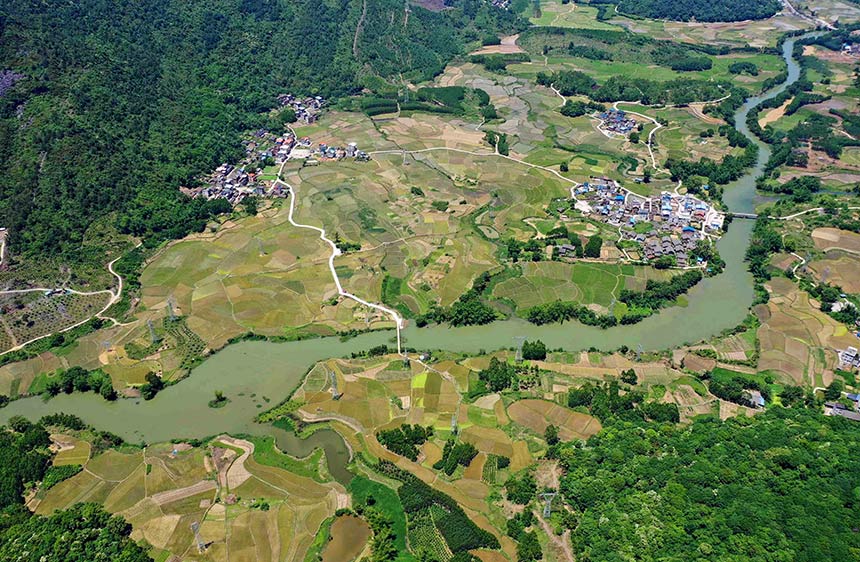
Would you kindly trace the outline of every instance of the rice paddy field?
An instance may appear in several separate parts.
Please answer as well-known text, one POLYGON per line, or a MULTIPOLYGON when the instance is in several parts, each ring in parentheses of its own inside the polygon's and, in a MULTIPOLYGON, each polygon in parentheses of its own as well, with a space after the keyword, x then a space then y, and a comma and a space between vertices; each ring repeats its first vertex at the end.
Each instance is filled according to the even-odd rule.
POLYGON ((800 290, 794 283, 784 278, 774 278, 766 285, 772 297, 766 305, 758 305, 754 310, 761 323, 758 334, 762 349, 757 369, 777 374, 784 383, 809 386, 822 386, 822 380, 827 384, 838 361, 835 350, 857 344, 857 338, 843 325, 819 310, 817 305, 812 305, 808 294, 800 290))
POLYGON ((507 408, 508 414, 513 421, 530 429, 542 436, 549 424, 558 427, 560 438, 567 441, 577 439, 584 440, 600 431, 602 427, 598 420, 589 415, 573 411, 567 408, 546 400, 525 399, 514 402, 507 408))
POLYGON ((775 46, 780 36, 787 32, 812 29, 811 25, 802 20, 783 13, 779 13, 768 19, 763 20, 725 23, 695 22, 678 22, 642 19, 631 19, 619 14, 611 18, 609 23, 623 27, 635 33, 646 34, 656 39, 671 40, 696 44, 721 45, 736 47, 750 46, 758 48, 775 46))
MULTIPOLYGON (((508 299, 516 304, 517 309, 524 310, 530 307, 559 300, 598 305, 607 310, 617 298, 622 289, 643 290, 648 279, 665 280, 672 276, 672 272, 657 270, 648 266, 642 266, 581 262, 574 263, 554 262, 521 263, 522 275, 502 282, 495 286, 493 295, 498 298, 508 299)), ((615 312, 623 316, 624 303, 616 303, 615 312)))
POLYGON ((57 457, 59 464, 84 464, 84 471, 58 484, 30 505, 37 513, 47 514, 78 502, 93 501, 103 504, 109 512, 121 514, 132 524, 134 540, 144 539, 154 547, 153 555, 164 559, 172 556, 186 560, 224 561, 231 560, 270 562, 302 559, 323 520, 333 514, 343 493, 335 484, 322 483, 258 462, 249 442, 222 436, 205 447, 192 447, 186 444, 157 444, 141 449, 108 450, 89 459, 89 445, 71 436, 59 435, 53 438, 65 447, 57 457), (201 538, 206 545, 206 552, 198 552, 192 528, 192 523, 199 523, 201 538))

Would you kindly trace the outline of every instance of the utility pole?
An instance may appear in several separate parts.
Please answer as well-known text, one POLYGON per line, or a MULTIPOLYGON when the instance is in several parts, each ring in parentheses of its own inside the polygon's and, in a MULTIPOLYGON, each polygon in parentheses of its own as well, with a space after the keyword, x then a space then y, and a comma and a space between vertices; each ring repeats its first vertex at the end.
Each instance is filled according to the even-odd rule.
POLYGON ((516 355, 515 359, 516 363, 523 363, 523 358, 522 350, 525 340, 526 342, 526 336, 517 336, 513 338, 516 345, 516 355))
POLYGON ((191 529, 194 534, 195 539, 197 546, 198 552, 200 553, 205 552, 206 546, 199 534, 200 526, 199 522, 196 521, 191 524, 191 529))

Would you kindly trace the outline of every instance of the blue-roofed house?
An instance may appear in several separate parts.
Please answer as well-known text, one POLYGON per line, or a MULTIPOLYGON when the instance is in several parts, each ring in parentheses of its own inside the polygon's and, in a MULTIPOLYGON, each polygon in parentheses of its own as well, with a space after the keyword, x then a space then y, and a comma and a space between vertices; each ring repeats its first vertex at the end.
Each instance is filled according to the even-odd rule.
POLYGON ((749 394, 749 398, 754 407, 759 408, 764 407, 766 402, 764 398, 759 391, 755 390, 751 390, 748 394, 749 394))

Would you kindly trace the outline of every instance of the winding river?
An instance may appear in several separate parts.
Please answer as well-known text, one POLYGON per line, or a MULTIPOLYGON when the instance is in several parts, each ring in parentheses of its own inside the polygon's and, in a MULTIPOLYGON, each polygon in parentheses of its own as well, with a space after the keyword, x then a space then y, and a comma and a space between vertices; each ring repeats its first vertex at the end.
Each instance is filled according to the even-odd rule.
MULTIPOLYGON (((0 424, 14 415, 23 415, 32 419, 54 412, 74 413, 95 427, 108 430, 131 442, 159 442, 178 437, 201 438, 227 432, 274 436, 280 449, 301 458, 319 446, 325 450, 330 472, 339 481, 346 484, 352 476, 347 469, 350 453, 340 435, 329 429, 321 429, 305 440, 272 426, 252 423, 254 415, 278 402, 300 383, 309 365, 327 358, 341 356, 392 340, 394 332, 376 332, 344 341, 334 338, 285 343, 245 342, 230 346, 195 368, 193 375, 149 401, 122 400, 110 403, 93 394, 61 395, 47 402, 37 397, 19 400, 0 410, 0 424), (232 401, 221 409, 210 409, 207 404, 215 388, 223 391, 232 401)), ((604 330, 575 323, 535 326, 516 318, 486 326, 461 328, 433 327, 419 329, 411 326, 403 332, 406 347, 472 352, 509 346, 516 335, 542 339, 550 348, 560 347, 573 351, 594 347, 610 351, 624 344, 631 348, 665 349, 708 338, 743 321, 753 300, 753 283, 743 260, 754 222, 737 219, 717 244, 726 264, 725 272, 705 280, 689 292, 687 307, 671 307, 637 324, 604 330)), ((757 164, 745 175, 725 188, 724 199, 732 212, 753 212, 758 201, 754 184, 770 154, 769 147, 756 139, 746 127, 747 114, 756 105, 775 96, 798 79, 801 69, 791 55, 796 39, 788 39, 782 47, 789 74, 785 83, 761 96, 750 98, 735 114, 737 128, 760 147, 757 164)))

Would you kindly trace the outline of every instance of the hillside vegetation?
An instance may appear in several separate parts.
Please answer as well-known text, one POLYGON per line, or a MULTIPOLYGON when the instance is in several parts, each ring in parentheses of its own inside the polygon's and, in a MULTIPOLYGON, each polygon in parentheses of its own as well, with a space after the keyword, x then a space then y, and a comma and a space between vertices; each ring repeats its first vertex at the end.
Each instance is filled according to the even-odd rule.
POLYGON ((88 225, 108 212, 119 211, 118 225, 122 231, 144 237, 151 243, 202 229, 210 215, 225 211, 223 203, 186 202, 177 189, 223 162, 243 155, 240 132, 271 124, 267 115, 280 92, 334 96, 356 93, 365 86, 386 87, 388 77, 420 81, 441 71, 447 61, 485 33, 516 28, 516 17, 479 0, 454 0, 446 11, 434 12, 415 7, 406 15, 402 0, 298 0, 287 2, 272 0, 137 0, 64 2, 25 0, 0 6, 0 68, 10 69, 24 77, 0 98, 0 225, 11 229, 12 252, 19 254, 60 254, 73 263, 88 225))
POLYGON ((780 3, 775 0, 717 0, 710 2, 703 2, 699 0, 620 0, 617 7, 621 12, 649 18, 683 21, 720 22, 764 19, 773 16, 780 8, 780 3))
POLYGON ((856 518, 860 483, 855 452, 860 436, 860 426, 848 420, 823 417, 818 412, 777 408, 752 419, 736 418, 723 422, 713 419, 700 419, 688 426, 663 426, 659 431, 627 421, 606 426, 583 447, 565 444, 558 453, 567 473, 561 478, 561 490, 568 504, 580 516, 571 536, 578 560, 787 560, 802 561, 856 559, 860 550, 858 535, 846 522, 856 518))

